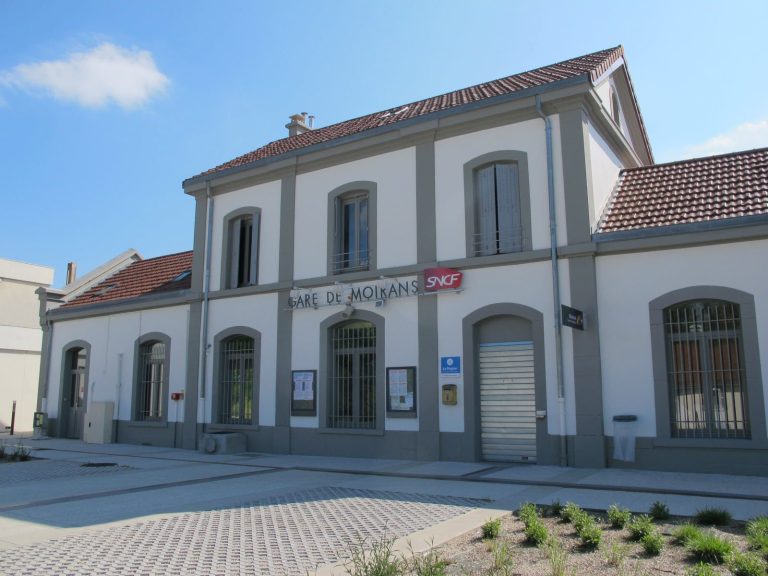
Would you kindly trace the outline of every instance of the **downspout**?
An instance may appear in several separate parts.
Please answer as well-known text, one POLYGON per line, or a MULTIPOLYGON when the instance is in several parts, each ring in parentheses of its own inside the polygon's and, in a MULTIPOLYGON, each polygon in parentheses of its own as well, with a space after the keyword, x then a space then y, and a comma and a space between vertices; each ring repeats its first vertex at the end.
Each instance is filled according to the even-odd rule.
POLYGON ((540 96, 536 95, 535 99, 537 112, 545 123, 547 163, 547 175, 549 210, 550 236, 550 253, 552 272, 554 311, 555 346, 560 438, 560 466, 568 466, 566 425, 566 406, 563 373, 563 363, 561 321, 561 301, 557 247, 557 230, 556 207, 551 126, 551 119, 543 113, 540 96))
MULTIPOLYGON (((199 347, 198 388, 198 394, 201 399, 205 399, 205 381, 207 346, 208 320, 209 310, 211 236, 213 221, 213 197, 211 191, 210 181, 206 181, 206 196, 207 200, 206 211, 207 221, 204 246, 204 269, 202 303, 202 316, 199 347)), ((203 401, 203 412, 205 410, 203 401)))

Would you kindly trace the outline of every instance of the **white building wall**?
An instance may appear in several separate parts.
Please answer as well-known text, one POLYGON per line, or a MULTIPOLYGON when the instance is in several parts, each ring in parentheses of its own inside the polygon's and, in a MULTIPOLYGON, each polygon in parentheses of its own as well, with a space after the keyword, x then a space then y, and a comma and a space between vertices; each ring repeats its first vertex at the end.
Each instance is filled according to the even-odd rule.
POLYGON ((115 402, 115 418, 126 421, 132 420, 132 396, 135 376, 134 371, 134 357, 136 340, 147 333, 160 332, 170 337, 169 393, 166 403, 169 421, 183 421, 183 401, 170 401, 170 392, 185 391, 187 375, 188 306, 171 307, 74 320, 54 322, 48 380, 47 407, 49 418, 59 418, 62 376, 63 349, 71 342, 81 340, 90 344, 90 355, 88 359, 88 402, 115 402))
POLYGON ((604 211, 606 206, 617 183, 620 170, 624 168, 622 163, 590 122, 589 127, 589 151, 592 198, 593 202, 590 217, 591 232, 596 231, 596 225, 604 211))
POLYGON ((376 260, 378 269, 410 264, 416 261, 416 199, 415 176, 415 148, 407 148, 299 175, 296 180, 295 216, 294 278, 299 279, 326 276, 328 269, 328 196, 330 192, 342 185, 357 181, 369 181, 377 183, 377 223, 376 260))
POLYGON ((768 347, 765 342, 768 323, 768 287, 765 282, 764 267, 755 264, 763 262, 768 251, 768 240, 738 243, 738 258, 734 257, 734 243, 662 251, 603 256, 597 259, 598 300, 600 313, 600 327, 605 429, 607 435, 613 435, 612 417, 617 414, 638 414, 637 435, 652 437, 656 435, 655 399, 649 319, 649 301, 677 289, 706 285, 732 288, 748 292, 755 297, 758 330, 762 329, 760 347, 760 355, 764 386, 768 379, 765 374, 768 363, 768 347))

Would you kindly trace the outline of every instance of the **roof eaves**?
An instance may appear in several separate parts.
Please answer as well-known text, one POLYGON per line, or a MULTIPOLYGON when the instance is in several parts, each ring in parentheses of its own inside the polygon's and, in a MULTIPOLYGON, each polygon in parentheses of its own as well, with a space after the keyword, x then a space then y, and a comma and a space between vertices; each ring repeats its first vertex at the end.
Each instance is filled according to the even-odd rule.
POLYGON ((428 113, 415 117, 406 119, 322 142, 215 172, 204 173, 187 179, 182 182, 183 189, 199 184, 229 176, 233 176, 243 172, 300 156, 373 137, 381 134, 406 128, 410 126, 464 113, 483 108, 522 99, 576 85, 590 82, 589 72, 582 74, 504 94, 428 113))
POLYGON ((698 232, 702 232, 768 224, 768 214, 756 214, 758 215, 740 216, 661 226, 653 226, 609 232, 597 232, 592 235, 594 243, 603 243, 626 240, 633 240, 664 236, 670 236, 698 232))

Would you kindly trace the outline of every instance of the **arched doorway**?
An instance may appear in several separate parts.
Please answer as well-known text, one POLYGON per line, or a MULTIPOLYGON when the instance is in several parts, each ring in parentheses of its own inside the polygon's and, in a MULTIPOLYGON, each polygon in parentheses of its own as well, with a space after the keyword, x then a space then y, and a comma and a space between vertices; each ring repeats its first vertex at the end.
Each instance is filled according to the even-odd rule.
POLYGON ((62 386, 61 413, 61 432, 64 437, 79 439, 83 437, 83 427, 87 408, 89 351, 87 345, 82 345, 78 343, 67 349, 64 356, 62 386))

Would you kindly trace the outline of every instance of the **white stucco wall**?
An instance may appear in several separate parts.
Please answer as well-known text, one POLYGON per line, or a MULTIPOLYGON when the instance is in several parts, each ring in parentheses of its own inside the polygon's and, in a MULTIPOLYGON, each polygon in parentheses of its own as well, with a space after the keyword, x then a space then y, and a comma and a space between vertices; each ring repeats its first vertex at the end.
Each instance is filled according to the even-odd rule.
POLYGON ((261 208, 259 243, 258 284, 266 284, 276 282, 278 277, 279 250, 274 249, 279 245, 281 190, 281 181, 274 181, 215 196, 214 200, 211 254, 211 290, 221 290, 221 273, 224 260, 223 238, 224 234, 224 220, 228 214, 235 210, 246 207, 261 208))
POLYGON ((617 182, 620 171, 624 166, 592 124, 589 122, 589 150, 591 181, 592 203, 590 218, 591 232, 595 231, 597 223, 603 213, 617 182))
POLYGON ((617 414, 638 414, 637 433, 641 436, 656 436, 656 425, 649 317, 649 301, 674 290, 703 285, 733 288, 754 294, 756 309, 764 387, 767 381, 768 349, 766 345, 768 320, 768 287, 763 264, 768 250, 768 241, 734 243, 699 247, 598 257, 597 269, 605 428, 607 435, 612 435, 612 417, 617 414))
POLYGON ((63 349, 70 343, 76 340, 86 341, 91 345, 88 363, 88 403, 110 401, 115 402, 115 419, 132 420, 132 395, 135 378, 134 369, 134 355, 136 339, 153 331, 162 333, 170 337, 169 366, 169 395, 166 401, 169 421, 183 421, 183 401, 170 401, 170 393, 186 390, 187 358, 188 306, 176 306, 100 317, 54 322, 49 373, 48 378, 47 411, 50 418, 59 418, 62 378, 63 349))
POLYGON ((408 148, 298 175, 296 180, 294 270, 294 278, 299 279, 326 276, 328 268, 328 194, 342 185, 357 181, 371 181, 377 184, 376 212, 377 216, 376 260, 378 269, 410 264, 416 261, 416 200, 415 177, 415 148, 408 148))

